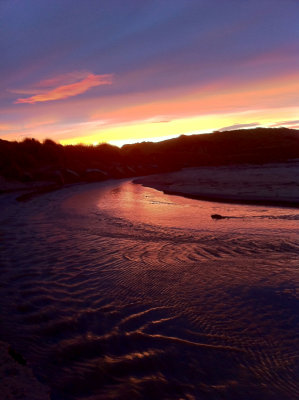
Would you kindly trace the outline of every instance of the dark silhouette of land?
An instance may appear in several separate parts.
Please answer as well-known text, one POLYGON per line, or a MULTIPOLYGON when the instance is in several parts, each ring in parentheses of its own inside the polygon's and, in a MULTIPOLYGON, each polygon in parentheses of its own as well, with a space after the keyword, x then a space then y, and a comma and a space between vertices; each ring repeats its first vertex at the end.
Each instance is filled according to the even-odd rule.
POLYGON ((299 130, 283 128, 257 128, 255 129, 239 130, 188 136, 183 135, 178 138, 166 140, 158 143, 146 142, 136 144, 126 145, 120 148, 107 144, 102 144, 97 146, 77 145, 62 146, 48 139, 41 143, 34 139, 26 139, 21 142, 11 142, 0 139, 0 175, 7 181, 17 181, 25 183, 41 181, 48 182, 49 186, 44 185, 42 190, 47 191, 67 183, 100 181, 112 178, 121 178, 175 171, 188 167, 217 166, 240 164, 262 164, 274 162, 284 162, 292 159, 299 158, 299 130))

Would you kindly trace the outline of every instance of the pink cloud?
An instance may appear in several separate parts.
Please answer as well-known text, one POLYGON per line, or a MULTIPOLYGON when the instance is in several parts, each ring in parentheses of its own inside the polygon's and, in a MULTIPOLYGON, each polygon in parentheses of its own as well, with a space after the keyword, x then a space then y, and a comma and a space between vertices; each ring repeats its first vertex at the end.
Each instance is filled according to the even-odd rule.
POLYGON ((87 77, 90 73, 86 71, 72 71, 74 72, 69 72, 64 74, 58 75, 54 77, 46 79, 36 83, 35 86, 37 88, 49 88, 62 85, 66 85, 74 83, 78 81, 82 80, 87 77))
POLYGON ((277 127, 290 126, 294 127, 292 126, 298 126, 299 122, 299 120, 291 120, 289 121, 283 121, 277 122, 274 124, 270 126, 273 127, 277 127))
MULTIPOLYGON (((88 74, 86 77, 74 83, 69 83, 65 84, 52 88, 48 88, 43 91, 39 90, 38 93, 30 97, 24 98, 20 98, 15 101, 15 104, 26 103, 33 104, 39 102, 43 102, 50 101, 59 100, 78 95, 83 93, 90 89, 90 88, 102 85, 112 84, 112 74, 94 75, 96 74, 88 74)), ((50 80, 40 82, 37 87, 47 86, 52 83, 52 84, 60 81, 60 76, 56 79, 54 78, 50 80)))

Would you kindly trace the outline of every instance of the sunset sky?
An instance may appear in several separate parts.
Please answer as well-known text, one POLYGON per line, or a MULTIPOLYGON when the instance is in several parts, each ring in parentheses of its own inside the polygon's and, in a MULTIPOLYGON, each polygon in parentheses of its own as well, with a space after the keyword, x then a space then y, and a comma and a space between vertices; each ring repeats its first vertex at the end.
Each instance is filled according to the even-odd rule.
POLYGON ((8 140, 23 140, 26 136, 41 140, 49 138, 61 143, 98 143, 107 142, 118 145, 146 140, 158 140, 182 134, 198 133, 236 127, 275 126, 299 127, 299 0, 90 0, 0 0, 0 46, 1 50, 0 73, 0 138, 8 140))

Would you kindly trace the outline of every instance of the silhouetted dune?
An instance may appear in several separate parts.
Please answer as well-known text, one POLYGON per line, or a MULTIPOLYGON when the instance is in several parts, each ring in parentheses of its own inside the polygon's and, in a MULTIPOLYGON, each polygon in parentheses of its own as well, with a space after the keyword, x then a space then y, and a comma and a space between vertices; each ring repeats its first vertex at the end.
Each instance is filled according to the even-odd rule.
POLYGON ((140 161, 145 160, 154 162, 163 168, 168 169, 175 169, 183 167, 187 167, 215 165, 227 165, 239 163, 259 163, 276 162, 299 157, 299 135, 298 131, 285 128, 276 129, 264 128, 255 128, 257 129, 240 130, 221 132, 215 132, 211 134, 206 134, 187 136, 182 135, 178 138, 156 143, 144 143, 124 146, 123 149, 129 158, 140 161))
POLYGON ((108 144, 102 144, 97 146, 77 145, 62 146, 48 139, 41 143, 34 139, 26 139, 21 142, 11 142, 0 139, 0 175, 6 179, 23 182, 48 181, 56 185, 67 183, 100 181, 111 178, 120 178, 145 175, 154 173, 175 171, 185 167, 214 166, 249 163, 250 164, 263 164, 271 162, 283 162, 290 159, 299 158, 299 135, 298 130, 283 128, 258 128, 254 129, 239 130, 188 136, 183 135, 178 138, 166 140, 158 143, 146 142, 128 145, 119 148, 108 144))

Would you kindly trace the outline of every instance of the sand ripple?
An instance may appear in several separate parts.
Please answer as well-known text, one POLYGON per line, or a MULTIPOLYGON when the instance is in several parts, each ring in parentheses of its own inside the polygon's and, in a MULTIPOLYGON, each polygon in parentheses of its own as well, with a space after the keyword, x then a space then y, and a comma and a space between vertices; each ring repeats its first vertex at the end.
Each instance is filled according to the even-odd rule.
MULTIPOLYGON (((49 194, 28 203, 12 205, 2 220, 1 231, 1 308, 3 317, 1 327, 3 339, 10 341, 31 363, 38 377, 50 386, 54 400, 87 399, 166 399, 293 400, 299 397, 297 356, 298 348, 298 239, 292 229, 245 231, 241 229, 215 231, 177 228, 128 219, 118 214, 96 208, 91 200, 83 202, 78 210, 78 198, 62 201, 70 195, 66 192, 49 194)), ((288 221, 286 210, 281 210, 282 220, 288 221)))

